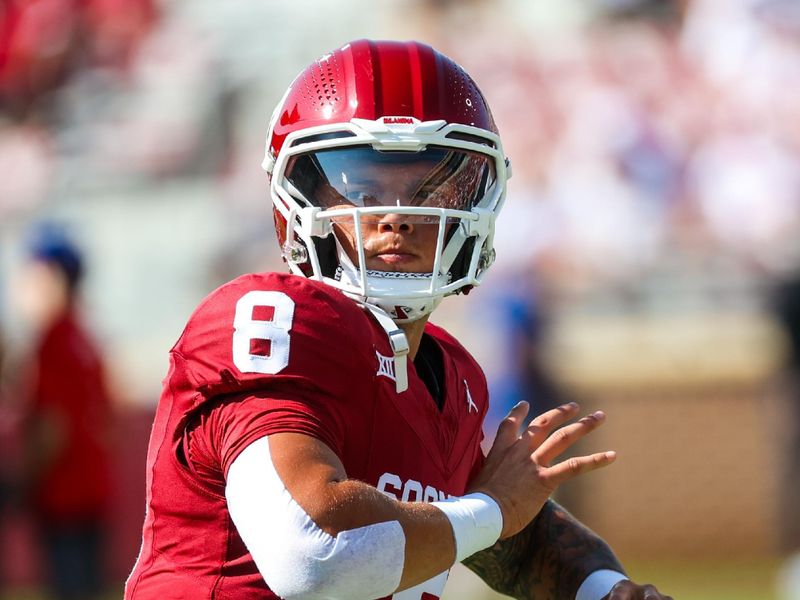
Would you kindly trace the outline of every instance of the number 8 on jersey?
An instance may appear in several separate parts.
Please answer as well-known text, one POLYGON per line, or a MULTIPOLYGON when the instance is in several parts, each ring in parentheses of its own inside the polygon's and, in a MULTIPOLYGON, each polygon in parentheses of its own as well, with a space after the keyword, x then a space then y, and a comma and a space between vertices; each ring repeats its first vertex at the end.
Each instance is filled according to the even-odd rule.
POLYGON ((234 365, 243 373, 277 374, 289 364, 290 332, 294 315, 295 303, 289 296, 282 292, 253 290, 243 295, 236 304, 232 351, 234 365), (251 349, 252 340, 262 340, 270 342, 268 355, 252 354, 251 349), (271 320, 261 320, 253 318, 256 307, 272 308, 273 312, 271 320))

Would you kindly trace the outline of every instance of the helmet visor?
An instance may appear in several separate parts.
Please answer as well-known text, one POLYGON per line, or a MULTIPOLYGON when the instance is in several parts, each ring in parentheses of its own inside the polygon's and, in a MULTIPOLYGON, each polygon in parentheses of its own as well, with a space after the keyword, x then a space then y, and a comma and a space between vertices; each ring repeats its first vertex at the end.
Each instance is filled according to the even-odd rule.
POLYGON ((489 155, 448 147, 430 146, 420 151, 379 151, 369 146, 352 146, 311 151, 291 157, 286 167, 286 178, 297 191, 313 205, 326 209, 342 207, 429 207, 462 210, 469 210, 480 202, 495 179, 494 160, 489 155))

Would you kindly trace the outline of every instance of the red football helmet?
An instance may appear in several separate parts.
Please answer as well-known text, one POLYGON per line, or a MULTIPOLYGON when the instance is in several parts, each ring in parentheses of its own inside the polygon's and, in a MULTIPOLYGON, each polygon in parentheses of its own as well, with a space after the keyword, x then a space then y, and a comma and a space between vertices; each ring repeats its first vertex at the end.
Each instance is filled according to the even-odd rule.
POLYGON ((496 215, 503 203, 509 169, 492 115, 483 95, 469 75, 452 60, 422 43, 357 40, 319 58, 297 77, 272 115, 263 166, 270 174, 276 228, 283 254, 293 273, 326 282, 362 302, 380 307, 397 322, 412 321, 430 313, 444 296, 466 290, 479 283, 494 259, 492 240, 496 215), (402 273, 369 270, 360 266, 367 264, 359 235, 358 261, 350 260, 333 233, 333 222, 349 218, 357 229, 363 216, 390 213, 439 225, 436 256, 431 273, 402 273), (378 166, 416 174, 407 195, 385 198, 368 186, 378 166))

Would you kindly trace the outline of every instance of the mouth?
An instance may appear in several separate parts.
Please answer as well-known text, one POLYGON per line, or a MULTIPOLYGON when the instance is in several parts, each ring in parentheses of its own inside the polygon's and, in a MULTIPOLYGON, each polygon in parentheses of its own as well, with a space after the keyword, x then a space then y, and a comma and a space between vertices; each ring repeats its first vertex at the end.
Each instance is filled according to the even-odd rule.
POLYGON ((388 264, 394 265, 410 263, 414 261, 418 258, 415 254, 400 252, 386 252, 384 253, 379 253, 372 257, 372 259, 388 264))
POLYGON ((394 246, 382 249, 369 253, 368 260, 374 263, 395 266, 405 265, 413 263, 421 257, 407 248, 394 246))

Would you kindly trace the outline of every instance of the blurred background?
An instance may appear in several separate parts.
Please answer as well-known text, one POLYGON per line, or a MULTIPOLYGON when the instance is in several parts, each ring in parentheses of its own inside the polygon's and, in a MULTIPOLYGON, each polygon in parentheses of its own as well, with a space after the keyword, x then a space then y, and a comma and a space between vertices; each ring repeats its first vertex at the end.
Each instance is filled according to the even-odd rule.
MULTIPOLYGON (((683 600, 800 599, 800 411, 800 4, 795 0, 369 0, 227 0, 1 0, 0 10, 0 598, 52 598, 49 566, 61 547, 41 532, 42 507, 31 500, 31 462, 68 444, 50 409, 31 401, 31 387, 53 384, 42 362, 53 343, 53 309, 36 301, 60 288, 83 345, 82 363, 60 381, 103 377, 105 391, 90 409, 72 406, 68 411, 96 460, 73 462, 65 489, 84 488, 84 503, 103 515, 77 543, 93 549, 106 597, 116 598, 137 554, 144 507, 144 462, 149 429, 171 346, 196 303, 212 289, 243 272, 283 269, 272 229, 266 177, 259 168, 269 116, 293 77, 316 56, 358 37, 419 39, 451 56, 475 78, 492 107, 514 170, 506 206, 498 222, 498 262, 482 287, 466 298, 450 298, 432 319, 452 329, 484 365, 490 380, 493 405, 486 434, 518 399, 529 399, 538 411, 567 398, 607 412, 610 420, 587 444, 587 449, 614 448, 620 456, 613 468, 581 478, 559 492, 559 500, 613 544, 631 574, 683 600), (71 256, 80 262, 80 287, 69 284, 71 256)), ((495 598, 466 570, 454 570, 446 598, 495 598)), ((59 349, 69 361, 81 353, 68 345, 59 349)))

